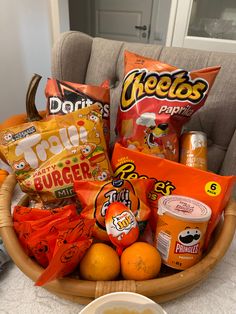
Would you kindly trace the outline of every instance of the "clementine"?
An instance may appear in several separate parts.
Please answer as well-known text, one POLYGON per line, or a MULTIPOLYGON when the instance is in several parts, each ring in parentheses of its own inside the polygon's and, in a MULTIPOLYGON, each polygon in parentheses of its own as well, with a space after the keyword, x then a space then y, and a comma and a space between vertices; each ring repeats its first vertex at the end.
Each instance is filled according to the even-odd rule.
POLYGON ((159 253, 156 248, 149 244, 144 242, 136 242, 124 250, 121 256, 121 272, 124 279, 137 280, 146 280, 155 278, 158 274, 160 270, 161 266, 161 257, 159 253))
POLYGON ((91 245, 91 246, 87 251, 80 263, 80 273, 81 277, 87 280, 113 280, 119 275, 120 271, 120 262, 119 257, 115 250, 109 246, 105 244, 101 243, 96 243, 91 245))
POLYGON ((0 169, 0 187, 8 175, 8 172, 6 170, 2 169, 0 169))

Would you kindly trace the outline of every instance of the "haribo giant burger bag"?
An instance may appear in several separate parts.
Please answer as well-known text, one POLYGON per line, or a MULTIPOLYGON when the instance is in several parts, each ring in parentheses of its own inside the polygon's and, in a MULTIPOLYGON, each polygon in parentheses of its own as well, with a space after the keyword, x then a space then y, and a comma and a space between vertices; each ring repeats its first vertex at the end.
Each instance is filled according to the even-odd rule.
POLYGON ((172 160, 178 161, 178 139, 180 135, 182 127, 199 108, 203 106, 214 81, 219 71, 220 67, 216 67, 206 68, 189 72, 164 63, 129 52, 125 50, 125 76, 123 83, 117 120, 117 130, 120 143, 124 146, 137 151, 162 157, 172 160))

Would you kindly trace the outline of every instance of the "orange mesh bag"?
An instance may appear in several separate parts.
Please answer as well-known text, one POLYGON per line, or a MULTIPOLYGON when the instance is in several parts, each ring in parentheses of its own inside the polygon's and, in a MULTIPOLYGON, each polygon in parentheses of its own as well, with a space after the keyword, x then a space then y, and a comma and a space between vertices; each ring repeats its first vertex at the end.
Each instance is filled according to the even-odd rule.
POLYGON ((114 172, 114 176, 118 179, 127 180, 131 178, 155 178, 155 183, 152 190, 148 196, 149 201, 152 208, 152 218, 150 220, 153 230, 155 230, 157 218, 157 209, 158 199, 162 196, 174 194, 186 196, 194 198, 208 205, 212 211, 212 215, 208 225, 206 240, 206 245, 209 241, 210 237, 220 218, 223 210, 228 202, 231 195, 236 178, 235 176, 221 176, 213 173, 190 167, 164 159, 133 151, 123 147, 118 142, 115 146, 112 158, 112 164, 114 172))
POLYGON ((189 72, 171 65, 126 51, 125 52, 125 76, 123 83, 117 119, 117 128, 120 144, 133 150, 166 158, 171 160, 178 161, 179 156, 178 149, 178 140, 183 126, 199 108, 203 106, 214 81, 219 71, 220 67, 216 67, 206 68, 189 72))
MULTIPOLYGON (((105 81, 101 86, 96 86, 74 83, 66 81, 61 81, 54 79, 48 78, 45 90, 45 94, 47 98, 47 112, 49 116, 57 114, 66 114, 82 108, 84 108, 96 103, 100 107, 102 112, 103 126, 104 134, 106 139, 107 145, 109 148, 110 132, 110 97, 109 82, 105 81)), ((91 115, 90 118, 92 120, 95 118, 91 115)))
POLYGON ((153 180, 143 180, 137 179, 135 180, 115 180, 103 182, 97 181, 76 181, 74 184, 75 191, 82 205, 83 211, 82 209, 81 215, 87 218, 95 218, 96 221, 93 233, 94 237, 103 241, 109 241, 109 237, 106 231, 105 220, 106 211, 111 203, 116 202, 122 203, 132 211, 139 225, 140 232, 142 232, 145 228, 150 215, 150 209, 148 203, 147 196, 153 185, 153 180))
POLYGON ((31 122, 16 126, 0 132, 0 148, 16 175, 18 181, 23 192, 27 193, 35 202, 42 203, 46 206, 57 207, 60 200, 65 199, 69 199, 74 196, 73 184, 74 180, 90 180, 97 179, 97 175, 104 170, 109 178, 111 172, 111 168, 107 153, 105 139, 103 134, 102 121, 99 107, 95 104, 87 108, 81 109, 63 116, 55 116, 49 120, 31 122), (96 119, 92 120, 89 118, 92 114, 96 119))

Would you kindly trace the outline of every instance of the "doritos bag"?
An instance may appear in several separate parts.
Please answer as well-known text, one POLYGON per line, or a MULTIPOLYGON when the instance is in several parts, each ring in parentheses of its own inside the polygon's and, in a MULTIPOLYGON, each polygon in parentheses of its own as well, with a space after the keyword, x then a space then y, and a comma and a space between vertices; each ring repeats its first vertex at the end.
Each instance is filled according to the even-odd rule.
MULTIPOLYGON (((47 111, 48 115, 62 114, 66 114, 72 112, 76 110, 90 106, 95 103, 101 107, 102 113, 104 135, 105 135, 107 145, 109 148, 110 132, 110 94, 109 85, 106 80, 101 86, 96 86, 74 83, 66 81, 61 81, 54 79, 48 78, 45 90, 45 94, 47 98, 47 111)), ((92 116, 89 118, 92 120, 92 116)))
POLYGON ((107 153, 105 140, 103 133, 100 110, 96 104, 62 116, 55 116, 49 120, 31 122, 16 126, 0 132, 0 148, 14 172, 23 192, 27 193, 33 199, 37 202, 43 202, 45 205, 55 203, 59 200, 66 198, 70 198, 74 195, 73 184, 74 180, 97 180, 98 175, 101 181, 109 178, 111 174, 111 168, 107 153), (107 175, 100 177, 101 172, 107 175), (89 119, 92 115, 94 119, 89 119))
POLYGON ((219 71, 220 67, 216 67, 206 68, 189 72, 164 63, 129 52, 125 50, 125 78, 124 78, 117 119, 117 129, 120 143, 125 147, 138 151, 177 161, 179 156, 178 149, 178 139, 180 135, 182 127, 199 108, 203 106, 214 81, 219 71))
POLYGON ((93 232, 94 237, 103 241, 110 241, 106 231, 105 222, 105 217, 107 209, 111 203, 116 202, 122 203, 126 206, 133 212, 138 224, 140 232, 143 232, 145 228, 150 215, 150 210, 147 198, 147 196, 153 186, 154 181, 150 179, 148 180, 143 180, 138 179, 134 180, 115 180, 103 182, 95 181, 75 181, 74 186, 75 191, 82 205, 83 209, 81 213, 82 216, 90 219, 97 218, 93 232))
POLYGON ((167 160, 138 152, 132 151, 123 147, 118 142, 115 146, 112 158, 112 166, 114 171, 114 175, 117 179, 128 180, 132 178, 146 177, 147 178, 155 178, 155 182, 154 187, 148 196, 152 209, 152 219, 150 219, 151 224, 154 232, 157 219, 157 209, 158 199, 162 196, 174 194, 191 197, 203 202, 211 208, 212 214, 208 227, 206 238, 206 245, 209 241, 210 237, 220 218, 223 210, 229 201, 234 184, 236 180, 236 176, 221 176, 213 173, 190 167, 167 160))

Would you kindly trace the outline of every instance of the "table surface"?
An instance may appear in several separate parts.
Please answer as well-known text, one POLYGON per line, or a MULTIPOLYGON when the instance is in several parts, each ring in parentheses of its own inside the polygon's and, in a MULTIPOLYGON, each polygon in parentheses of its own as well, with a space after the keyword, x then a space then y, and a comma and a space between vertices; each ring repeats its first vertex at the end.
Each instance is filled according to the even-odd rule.
MULTIPOLYGON (((223 259, 217 265, 209 275, 197 288, 185 295, 175 300, 161 304, 165 311, 170 314, 179 313, 189 313, 193 314, 197 313, 201 314, 208 313, 220 314, 225 313, 236 313, 236 237, 235 236, 230 247, 223 259)), ((40 287, 35 287, 33 282, 20 271, 13 263, 9 263, 5 272, 0 274, 0 314, 26 314, 39 313, 37 314, 60 313, 66 314, 79 313, 84 307, 84 305, 77 304, 57 297, 40 287)), ((13 205, 23 196, 18 187, 15 189, 13 205)))

